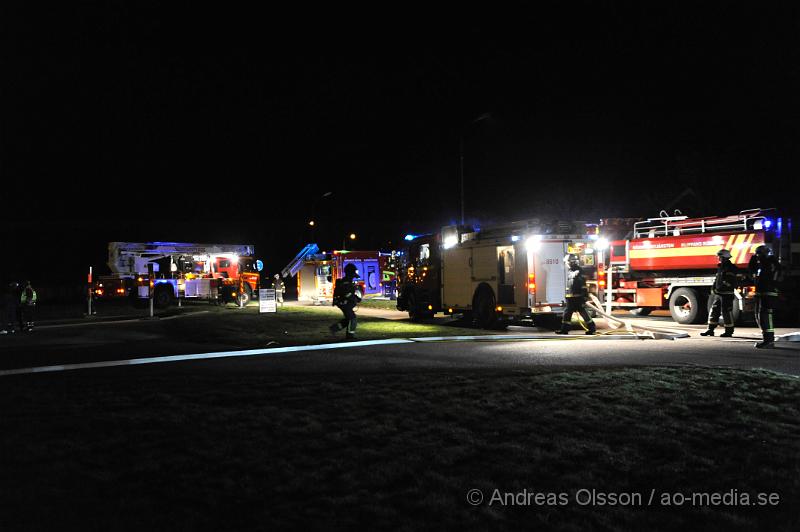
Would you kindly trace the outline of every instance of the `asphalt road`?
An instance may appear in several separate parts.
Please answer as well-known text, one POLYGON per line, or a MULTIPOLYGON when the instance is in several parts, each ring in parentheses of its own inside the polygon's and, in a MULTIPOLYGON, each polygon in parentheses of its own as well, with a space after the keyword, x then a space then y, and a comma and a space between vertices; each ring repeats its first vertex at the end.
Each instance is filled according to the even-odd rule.
MULTIPOLYGON (((142 366, 84 370, 89 371, 184 373, 209 372, 260 372, 280 374, 319 373, 362 373, 440 370, 528 370, 536 368, 691 365, 765 369, 800 376, 800 343, 780 343, 773 350, 757 350, 752 346, 759 337, 759 331, 752 327, 738 328, 735 337, 730 339, 699 337, 704 326, 678 326, 665 318, 636 319, 638 323, 687 331, 692 337, 678 340, 611 340, 601 337, 584 337, 576 331, 566 338, 545 332, 546 339, 538 340, 412 342, 392 345, 350 346, 344 349, 309 351, 158 364, 142 366)), ((39 328, 34 334, 0 338, 0 370, 148 357, 228 351, 234 347, 221 341, 208 342, 199 334, 174 335, 172 323, 179 319, 183 330, 191 330, 192 322, 200 313, 155 321, 115 321, 85 325, 62 324, 39 328)), ((511 327, 506 334, 543 333, 535 329, 511 327)), ((778 335, 793 331, 789 329, 778 329, 778 335)))

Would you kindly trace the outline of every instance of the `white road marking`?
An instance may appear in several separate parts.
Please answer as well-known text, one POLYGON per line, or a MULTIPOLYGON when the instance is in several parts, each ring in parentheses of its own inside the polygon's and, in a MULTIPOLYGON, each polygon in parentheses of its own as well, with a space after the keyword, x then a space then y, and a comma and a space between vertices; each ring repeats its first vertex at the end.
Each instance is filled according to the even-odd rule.
POLYGON ((576 335, 564 337, 539 335, 478 335, 468 336, 400 338, 379 340, 343 342, 325 344, 256 349, 246 350, 152 357, 45 366, 0 370, 0 377, 23 374, 69 371, 73 370, 125 366, 223 358, 281 354, 308 351, 329 350, 371 346, 421 342, 454 341, 501 341, 564 340, 570 338, 576 340, 634 340, 642 338, 633 335, 602 335, 592 336, 576 335))

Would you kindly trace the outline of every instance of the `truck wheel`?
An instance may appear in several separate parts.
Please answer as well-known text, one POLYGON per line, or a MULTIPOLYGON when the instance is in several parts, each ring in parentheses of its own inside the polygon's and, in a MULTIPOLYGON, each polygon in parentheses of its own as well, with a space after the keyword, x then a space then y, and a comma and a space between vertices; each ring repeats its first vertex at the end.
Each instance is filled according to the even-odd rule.
POLYGON ((174 297, 172 285, 169 284, 165 285, 158 285, 155 287, 154 300, 154 306, 158 308, 165 308, 171 305, 174 297))
POLYGON ((700 323, 706 319, 705 307, 697 291, 691 288, 679 288, 672 293, 670 297, 669 304, 670 312, 673 320, 680 324, 687 324, 700 323))
POLYGON ((405 294, 405 303, 407 307, 409 317, 411 321, 417 321, 419 318, 419 313, 417 307, 417 300, 415 292, 410 291, 405 294))
POLYGON ((413 290, 407 294, 406 302, 408 309, 409 318, 413 321, 418 321, 432 318, 434 314, 433 311, 427 310, 422 310, 419 306, 417 295, 413 290))
POLYGON ((475 323, 479 328, 489 329, 493 328, 497 323, 498 319, 496 311, 496 298, 491 288, 487 285, 480 285, 476 291, 473 300, 473 314, 475 323))

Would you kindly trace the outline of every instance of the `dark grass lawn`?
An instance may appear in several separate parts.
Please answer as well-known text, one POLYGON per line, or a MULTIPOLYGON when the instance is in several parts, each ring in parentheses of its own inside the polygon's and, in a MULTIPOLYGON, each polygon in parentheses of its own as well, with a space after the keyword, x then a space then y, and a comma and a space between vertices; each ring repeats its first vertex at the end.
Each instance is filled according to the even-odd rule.
POLYGON ((792 530, 800 523, 800 380, 767 372, 692 368, 688 369, 623 369, 535 373, 431 373, 350 376, 154 377, 138 373, 76 373, 3 379, 0 406, 3 412, 0 440, 0 530, 156 530, 416 529, 635 530, 792 530), (768 507, 647 507, 579 506, 572 498, 579 489, 642 493, 645 505, 651 489, 661 492, 778 493, 780 504, 768 507), (570 501, 564 506, 520 507, 466 503, 468 489, 482 489, 487 502, 494 491, 567 492, 570 501))
MULTIPOLYGON (((201 337, 207 342, 225 343, 243 348, 251 347, 299 345, 316 344, 344 340, 344 330, 332 335, 327 327, 343 318, 341 311, 332 307, 285 307, 275 314, 258 314, 257 309, 249 308, 243 311, 230 307, 218 309, 186 319, 172 320, 164 330, 175 339, 201 337)), ((443 336, 489 334, 493 332, 462 327, 442 320, 435 323, 413 323, 408 320, 388 320, 374 317, 358 316, 357 340, 370 340, 401 337, 443 336)))
POLYGON ((360 306, 367 308, 374 308, 388 310, 397 310, 397 301, 381 299, 370 299, 368 298, 361 301, 360 306))

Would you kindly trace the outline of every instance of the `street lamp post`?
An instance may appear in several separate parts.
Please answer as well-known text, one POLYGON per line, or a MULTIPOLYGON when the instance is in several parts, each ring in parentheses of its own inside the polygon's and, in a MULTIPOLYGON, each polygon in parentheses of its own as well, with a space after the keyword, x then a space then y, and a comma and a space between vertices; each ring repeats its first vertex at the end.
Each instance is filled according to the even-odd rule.
POLYGON ((319 197, 315 199, 312 204, 311 211, 311 216, 308 224, 311 229, 311 241, 313 242, 315 239, 315 229, 317 222, 315 216, 315 210, 317 205, 319 201, 332 195, 334 192, 328 191, 319 197))
MULTIPOLYGON (((464 188, 464 137, 466 133, 466 127, 463 128, 459 138, 459 163, 460 203, 461 225, 465 225, 464 188)), ((475 124, 485 120, 491 118, 491 113, 484 113, 473 120, 467 125, 475 124)))
POLYGON ((344 237, 343 236, 342 247, 343 250, 346 249, 345 246, 345 242, 346 242, 348 238, 352 241, 355 241, 356 237, 357 237, 355 233, 350 233, 350 234, 344 237))

